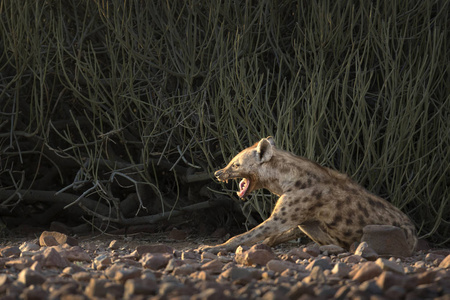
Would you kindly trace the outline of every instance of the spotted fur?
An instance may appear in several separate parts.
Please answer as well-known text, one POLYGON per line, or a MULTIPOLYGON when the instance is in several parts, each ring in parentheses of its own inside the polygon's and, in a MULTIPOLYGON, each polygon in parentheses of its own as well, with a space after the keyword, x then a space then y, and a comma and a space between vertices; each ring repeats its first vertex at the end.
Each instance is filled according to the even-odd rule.
POLYGON ((391 225, 399 227, 404 230, 408 245, 412 253, 417 242, 416 232, 414 226, 408 217, 390 203, 370 193, 347 176, 334 170, 323 167, 311 161, 276 148, 272 138, 268 137, 241 152, 223 169, 217 171, 215 175, 219 181, 226 181, 232 179, 245 178, 240 184, 241 190, 237 193, 240 197, 244 198, 254 190, 264 188, 279 196, 276 204, 270 217, 258 226, 247 232, 232 238, 222 244, 212 247, 206 246, 202 249, 217 251, 221 249, 232 250, 241 245, 250 245, 263 240, 272 244, 286 239, 283 235, 288 236, 292 229, 298 226, 302 232, 321 245, 334 244, 348 249, 352 243, 361 239, 363 232, 363 227, 367 225, 391 225))

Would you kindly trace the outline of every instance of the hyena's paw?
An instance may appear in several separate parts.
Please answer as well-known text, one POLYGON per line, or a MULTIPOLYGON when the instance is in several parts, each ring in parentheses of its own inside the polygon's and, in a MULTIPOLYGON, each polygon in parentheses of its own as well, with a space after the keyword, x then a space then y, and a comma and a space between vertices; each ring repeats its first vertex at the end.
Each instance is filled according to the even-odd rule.
POLYGON ((217 246, 202 245, 198 247, 198 250, 201 252, 208 252, 216 254, 222 250, 226 250, 223 247, 217 246))

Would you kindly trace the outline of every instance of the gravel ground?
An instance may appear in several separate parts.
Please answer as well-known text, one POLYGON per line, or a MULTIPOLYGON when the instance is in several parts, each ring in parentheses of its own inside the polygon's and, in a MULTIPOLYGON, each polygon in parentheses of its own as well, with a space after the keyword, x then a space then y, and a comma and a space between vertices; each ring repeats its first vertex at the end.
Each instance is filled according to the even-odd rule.
POLYGON ((134 238, 119 239, 104 237, 78 240, 56 232, 43 232, 39 240, 18 240, 0 244, 0 299, 246 299, 450 299, 450 249, 418 251, 413 257, 380 257, 364 243, 355 246, 351 253, 333 245, 319 247, 313 243, 301 246, 289 242, 273 249, 261 244, 248 248, 239 247, 235 252, 201 253, 195 248, 205 241, 195 240, 176 241, 165 238, 156 241, 134 238))

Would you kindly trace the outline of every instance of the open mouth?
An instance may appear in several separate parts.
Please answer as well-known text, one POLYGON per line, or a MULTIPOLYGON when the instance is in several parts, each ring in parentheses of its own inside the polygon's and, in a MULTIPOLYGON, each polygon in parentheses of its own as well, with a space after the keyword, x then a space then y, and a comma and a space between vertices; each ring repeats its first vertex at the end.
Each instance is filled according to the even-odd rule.
POLYGON ((237 194, 240 198, 244 198, 246 194, 248 189, 250 186, 250 180, 246 178, 244 178, 240 181, 239 186, 239 192, 238 190, 237 194))

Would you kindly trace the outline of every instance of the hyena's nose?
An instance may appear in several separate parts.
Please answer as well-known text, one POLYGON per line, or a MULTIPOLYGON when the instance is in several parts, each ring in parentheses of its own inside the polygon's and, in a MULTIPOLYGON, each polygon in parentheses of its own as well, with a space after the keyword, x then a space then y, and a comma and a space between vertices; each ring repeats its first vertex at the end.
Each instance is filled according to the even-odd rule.
POLYGON ((218 178, 220 178, 220 177, 223 173, 223 169, 221 169, 217 171, 213 174, 218 178))

